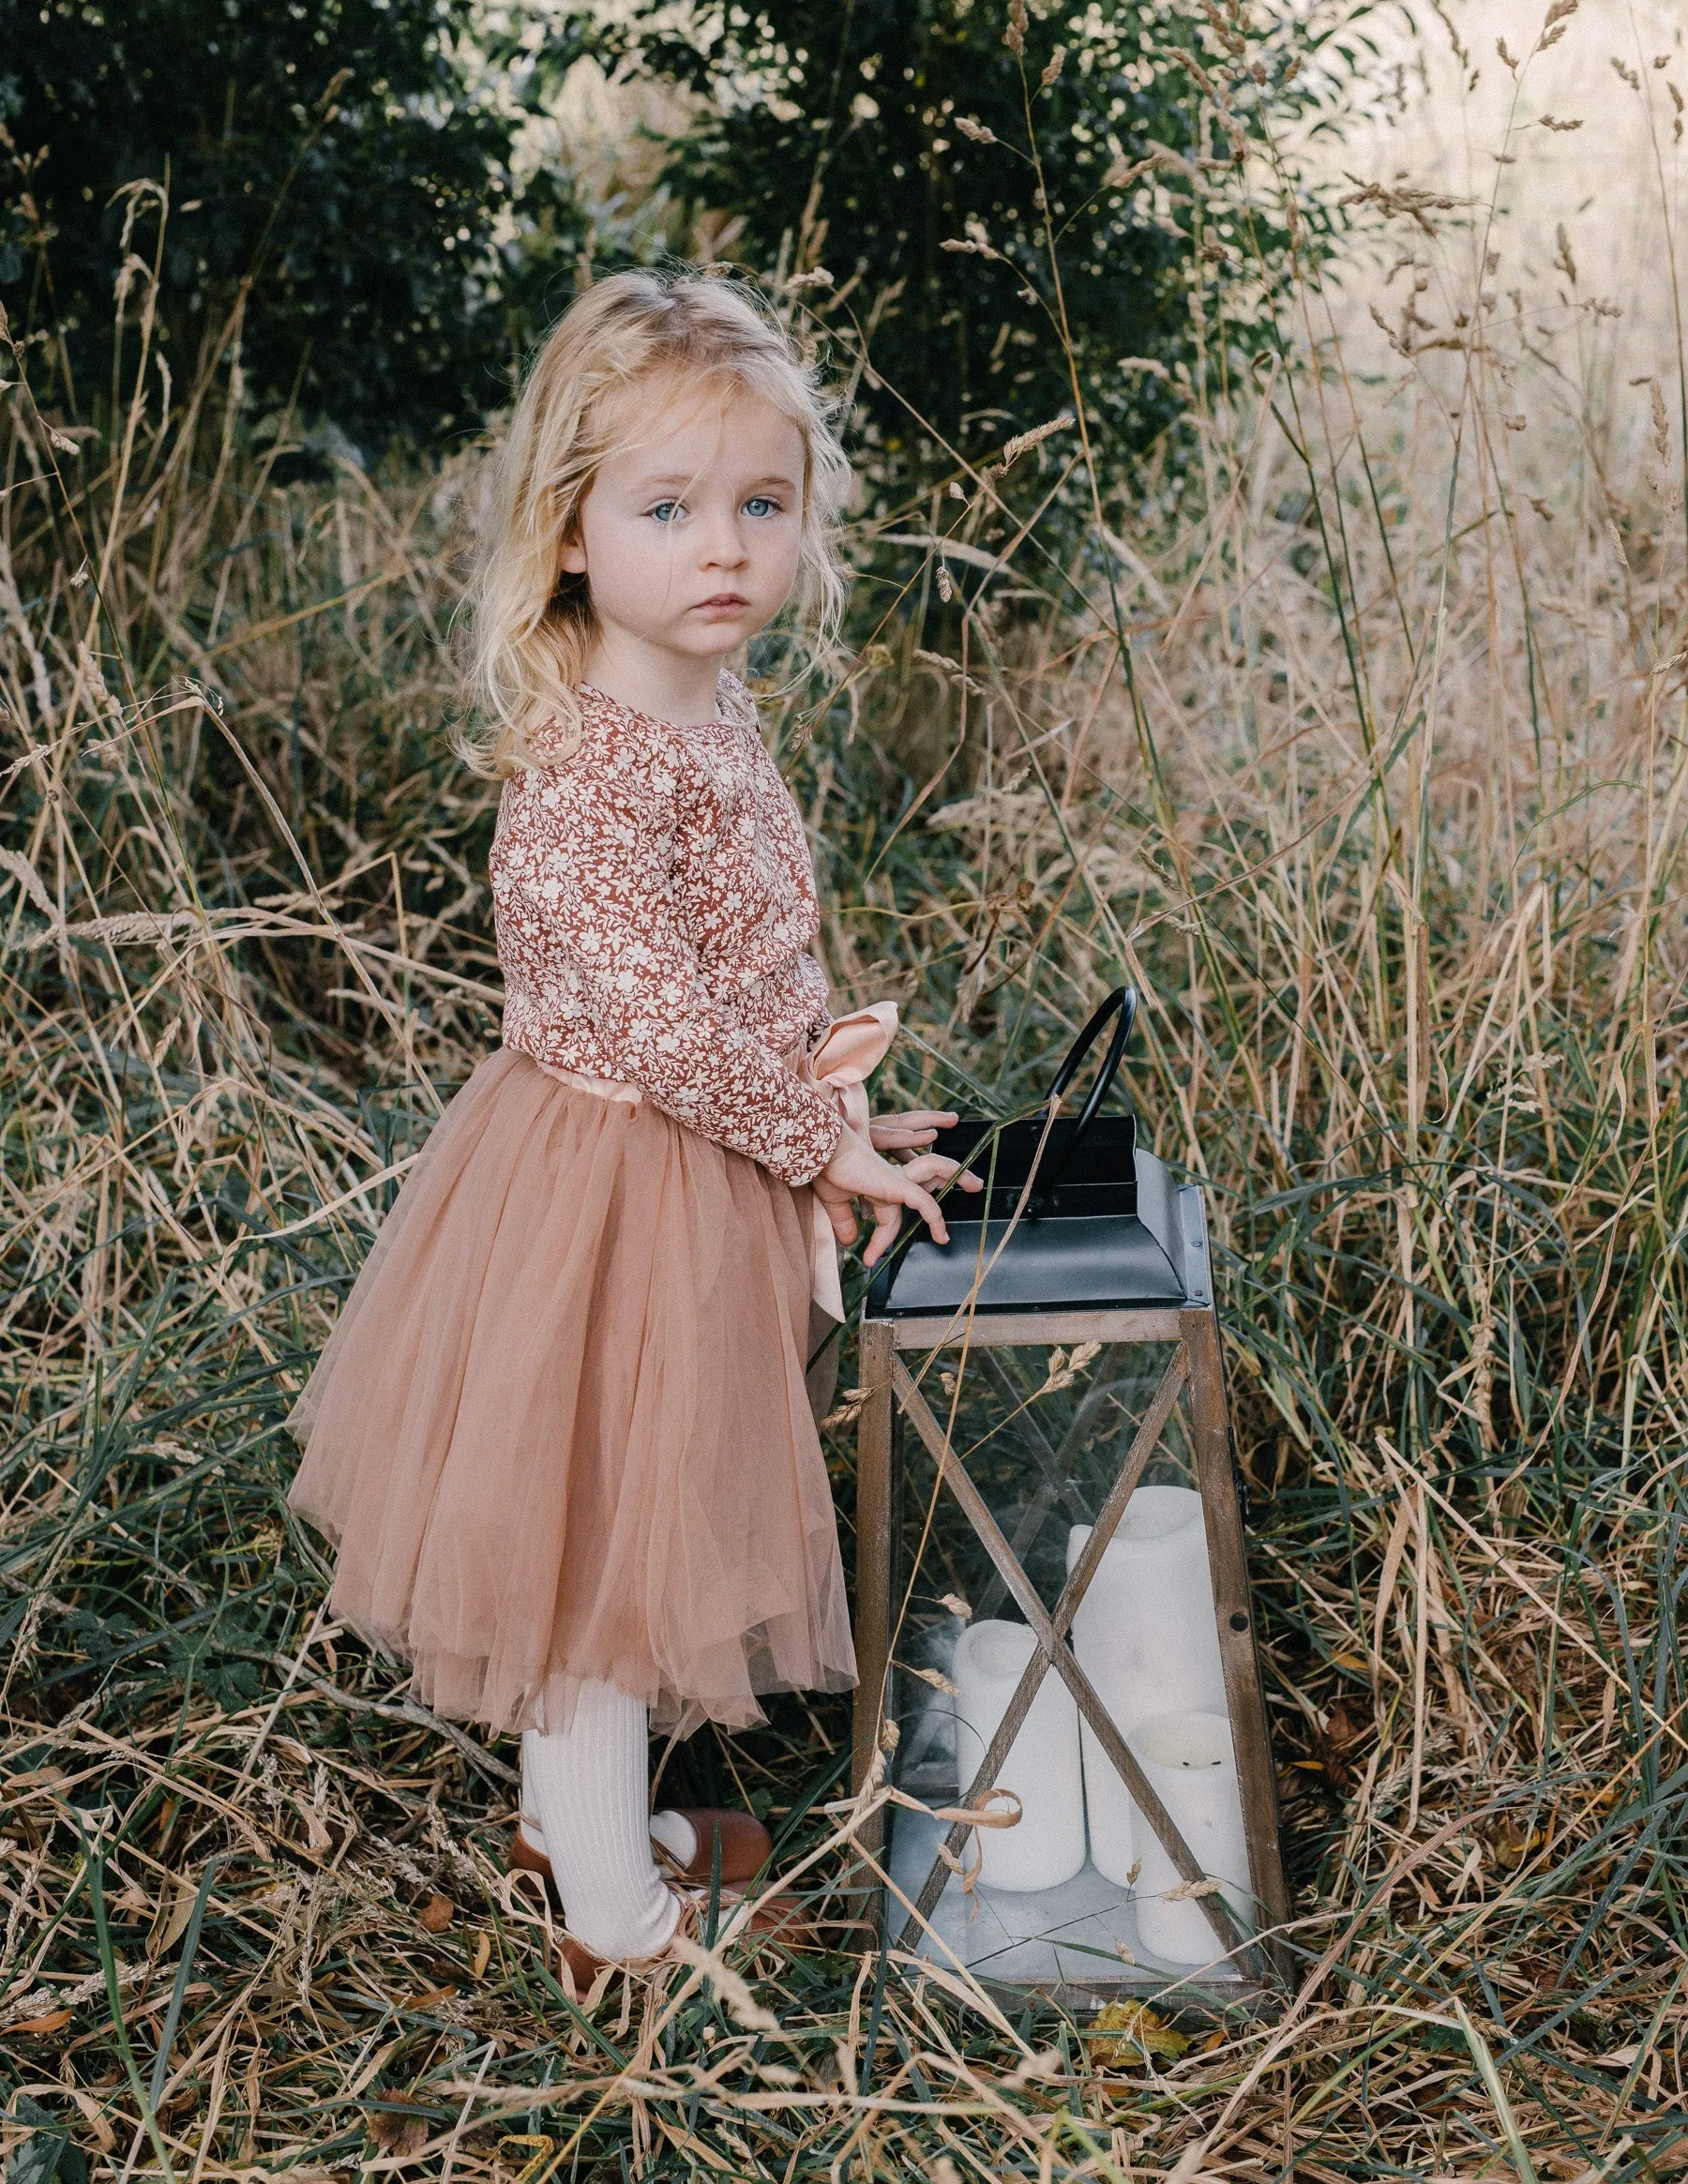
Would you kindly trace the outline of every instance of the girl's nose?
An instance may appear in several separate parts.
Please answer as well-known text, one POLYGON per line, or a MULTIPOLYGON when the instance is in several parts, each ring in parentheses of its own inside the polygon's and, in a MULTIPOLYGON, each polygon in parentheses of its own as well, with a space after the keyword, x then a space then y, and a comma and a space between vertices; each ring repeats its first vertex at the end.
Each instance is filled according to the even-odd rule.
POLYGON ((723 514, 711 519, 700 542, 702 566, 734 568, 744 565, 748 557, 741 529, 735 515, 723 514))

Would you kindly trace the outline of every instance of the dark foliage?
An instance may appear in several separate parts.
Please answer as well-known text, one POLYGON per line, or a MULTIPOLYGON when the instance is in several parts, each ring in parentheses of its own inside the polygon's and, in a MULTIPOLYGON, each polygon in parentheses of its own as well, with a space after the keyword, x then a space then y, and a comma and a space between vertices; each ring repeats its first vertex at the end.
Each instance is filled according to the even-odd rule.
POLYGON ((465 95, 457 47, 472 10, 462 0, 127 0, 117 8, 80 0, 0 0, 0 116, 11 139, 15 178, 0 235, 0 294, 16 326, 49 335, 61 402, 84 406, 112 370, 111 298, 127 251, 158 264, 166 359, 178 377, 190 374, 200 343, 219 337, 244 290, 239 358, 252 395, 342 429, 369 457, 397 438, 431 444, 476 425, 506 386, 509 363, 543 310, 567 299, 553 277, 558 259, 571 271, 582 227, 566 185, 547 174, 520 187, 509 158, 520 104, 465 95), (169 215, 161 220, 158 196, 134 188, 145 181, 168 186, 169 215))
POLYGON ((873 376, 863 384, 861 414, 900 480, 930 434, 974 455, 1071 407, 1075 391, 1062 336, 1068 332, 1091 429, 1108 460, 1147 445, 1179 413, 1177 368, 1198 361, 1192 285, 1230 276, 1233 310, 1281 249, 1282 235, 1255 227, 1246 239, 1220 209, 1236 147, 1294 99, 1290 47, 1227 27, 1203 44, 1182 15, 1116 0, 1039 11, 1044 20, 968 0, 769 0, 757 9, 708 7, 696 38, 665 34, 652 0, 638 60, 705 96, 705 116, 670 161, 670 179, 692 205, 743 221, 732 249, 760 271, 825 268, 836 285, 803 291, 818 313, 867 329, 873 376), (1218 88, 1206 134, 1199 113, 1205 86, 1218 88))

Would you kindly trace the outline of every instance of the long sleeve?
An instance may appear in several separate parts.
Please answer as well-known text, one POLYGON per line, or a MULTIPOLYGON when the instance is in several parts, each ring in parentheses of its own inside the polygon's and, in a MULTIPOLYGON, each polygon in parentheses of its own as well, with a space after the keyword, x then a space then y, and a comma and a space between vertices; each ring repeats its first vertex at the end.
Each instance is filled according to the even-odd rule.
MULTIPOLYGON (((716 997, 695 938, 699 918, 680 897, 674 873, 680 771, 673 755, 615 738, 588 737, 565 764, 525 776, 505 794, 495 889, 509 991, 505 1038, 548 1058, 573 1062, 587 1043, 595 1072, 635 1085, 662 1110, 706 1137, 754 1159, 794 1186, 811 1181, 830 1157, 841 1126, 834 1103, 802 1081, 716 997), (554 1051, 545 1037, 551 1025, 568 1034, 554 1051)), ((721 964, 715 984, 744 989, 763 972, 752 954, 746 964, 721 964)))

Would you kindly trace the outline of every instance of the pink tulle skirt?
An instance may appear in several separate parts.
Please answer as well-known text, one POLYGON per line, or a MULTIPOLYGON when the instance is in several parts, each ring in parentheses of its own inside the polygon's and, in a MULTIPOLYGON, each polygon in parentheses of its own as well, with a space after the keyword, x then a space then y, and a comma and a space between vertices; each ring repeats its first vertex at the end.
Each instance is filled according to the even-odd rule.
POLYGON ((739 1727, 764 1719, 758 1695, 789 1688, 844 1689, 855 1674, 834 1507, 805 1382, 812 1271, 810 1197, 642 1104, 612 1103, 559 1084, 521 1052, 501 1047, 480 1064, 434 1128, 384 1223, 289 1423, 304 1448, 291 1505, 339 1544, 330 1612, 414 1669, 414 1694, 440 1711, 505 1731, 565 1727, 580 1679, 605 1679, 648 1702, 655 1725, 687 1733, 706 1719, 739 1727))

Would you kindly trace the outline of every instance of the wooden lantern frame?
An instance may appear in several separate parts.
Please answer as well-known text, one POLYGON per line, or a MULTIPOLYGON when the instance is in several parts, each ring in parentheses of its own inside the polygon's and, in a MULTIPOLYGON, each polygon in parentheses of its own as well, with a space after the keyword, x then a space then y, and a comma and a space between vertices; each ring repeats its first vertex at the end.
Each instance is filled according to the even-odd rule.
MULTIPOLYGON (((1074 1653, 1068 1636, 1073 1618, 1186 1386, 1196 1484, 1201 1501, 1253 1896, 1261 1934, 1243 1934, 1218 1892, 1198 1899, 1214 1935, 1214 1954, 1230 1958, 1240 1979, 1084 1979, 1082 1997, 1044 1987, 1057 2000, 1142 1998, 1169 1986, 1189 1996, 1262 2008, 1284 1987, 1289 1966, 1275 1933, 1289 1916, 1279 1843, 1276 1789, 1258 1656, 1225 1382, 1221 1331, 1213 1302, 1188 1298, 1182 1303, 863 1318, 860 1331, 860 1380, 867 1394, 858 1416, 856 1646, 859 1674, 853 1722, 852 1782, 859 1794, 881 1747, 891 1675, 893 1503, 897 1421, 912 1426, 993 1563, 992 1595, 1011 1598, 1035 1636, 1037 1646, 961 1804, 971 1810, 991 1788, 1047 1672, 1057 1673, 1183 1880, 1199 1881, 1203 1870, 1149 1782, 1074 1653), (1068 1495, 1060 1450, 1034 1452, 1046 1473, 1044 1498, 1013 1541, 1002 1532, 903 1359, 905 1351, 961 1348, 994 1378, 1002 1374, 990 1353, 1001 1347, 1103 1344, 1097 1384, 1107 1379, 1130 1346, 1173 1344, 1173 1352, 1080 1556, 1052 1609, 1047 1608, 1018 1559, 1056 1498, 1068 1495)), ((899 1932, 882 1869, 887 1939, 912 1954, 942 1892, 971 1829, 956 1821, 899 1932)), ((1086 1417, 1082 1404, 1066 1439, 1074 1443, 1086 1417)), ((1021 1993, 1037 1983, 1004 1979, 997 1983, 1021 1993)), ((883 1831, 865 1845, 878 1857, 883 1831)))

